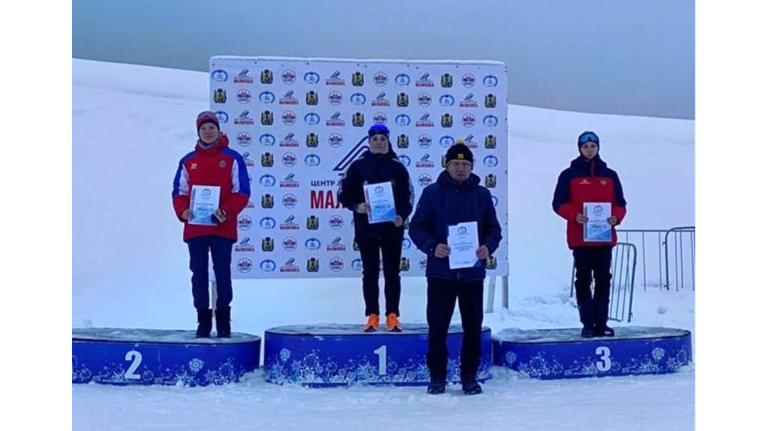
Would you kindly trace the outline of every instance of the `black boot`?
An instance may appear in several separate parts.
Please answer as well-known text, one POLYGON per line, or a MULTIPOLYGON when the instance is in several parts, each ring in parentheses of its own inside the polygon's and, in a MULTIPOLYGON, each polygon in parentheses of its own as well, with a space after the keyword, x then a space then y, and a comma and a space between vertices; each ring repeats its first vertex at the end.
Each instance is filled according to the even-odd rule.
POLYGON ((581 337, 586 338, 593 338, 595 335, 595 330, 593 327, 589 326, 585 326, 584 328, 583 326, 581 333, 581 337))
POLYGON ((230 307, 225 307, 223 308, 218 308, 215 310, 216 318, 217 338, 231 338, 230 311, 231 311, 230 307))
POLYGON ((436 379, 432 378, 430 382, 428 389, 428 394, 441 394, 445 393, 446 387, 446 381, 443 379, 436 379))
POLYGON ((482 393, 482 389, 481 385, 477 381, 476 376, 472 375, 473 376, 462 376, 461 383, 462 381, 462 389, 466 395, 471 395, 478 394, 482 393))
POLYGON ((611 337, 615 336, 615 331, 611 328, 606 325, 602 325, 595 328, 595 336, 604 337, 611 337))
POLYGON ((198 326, 196 332, 196 338, 210 338, 210 334, 212 329, 212 309, 197 309, 197 316, 198 326))

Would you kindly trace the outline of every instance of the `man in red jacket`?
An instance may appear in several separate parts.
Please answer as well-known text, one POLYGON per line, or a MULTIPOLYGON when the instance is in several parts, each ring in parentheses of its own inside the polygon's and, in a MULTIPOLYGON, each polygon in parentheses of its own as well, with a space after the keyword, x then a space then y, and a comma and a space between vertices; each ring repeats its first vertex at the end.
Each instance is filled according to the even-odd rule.
POLYGON ((184 225, 184 240, 188 245, 190 256, 190 268, 192 272, 192 292, 198 317, 197 338, 210 338, 213 314, 209 307, 208 278, 208 255, 210 249, 217 286, 216 315, 217 337, 228 339, 231 335, 230 321, 232 293, 230 264, 233 244, 237 239, 237 216, 247 205, 250 195, 250 182, 245 163, 241 155, 228 147, 228 137, 220 132, 218 119, 213 112, 205 111, 198 115, 196 123, 199 137, 195 149, 180 160, 173 184, 173 204, 176 215, 184 225), (194 186, 219 187, 219 204, 212 216, 202 224, 190 224, 195 217, 190 206, 190 197, 194 186))
POLYGON ((614 227, 621 223, 626 214, 626 202, 621 184, 617 173, 609 168, 599 155, 600 142, 598 137, 594 132, 588 131, 580 135, 578 141, 580 156, 571 162, 571 166, 560 174, 554 195, 552 205, 555 212, 567 220, 567 243, 573 253, 576 269, 575 287, 581 322, 583 326, 581 335, 586 338, 597 336, 613 336, 614 332, 607 324, 609 308, 610 285, 612 276, 610 271, 612 250, 618 240, 614 227), (583 213, 584 203, 611 203, 611 215, 607 220, 611 228, 611 240, 607 242, 593 242, 584 240, 584 224, 589 220, 583 213), (594 297, 590 291, 594 273, 595 282, 594 297))

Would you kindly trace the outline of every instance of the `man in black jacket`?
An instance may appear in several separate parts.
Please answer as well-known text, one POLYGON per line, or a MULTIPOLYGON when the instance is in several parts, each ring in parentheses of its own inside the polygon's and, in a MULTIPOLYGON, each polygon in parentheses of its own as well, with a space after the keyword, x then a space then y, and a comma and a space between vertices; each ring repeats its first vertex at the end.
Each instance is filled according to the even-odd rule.
POLYGON ((399 305, 401 289, 400 278, 400 263, 405 222, 412 212, 414 199, 413 190, 408 171, 395 154, 389 141, 389 131, 386 126, 377 124, 371 127, 368 133, 369 149, 357 160, 351 164, 340 183, 338 198, 342 205, 354 213, 355 240, 359 246, 363 267, 363 290, 366 307, 367 322, 363 329, 367 332, 376 331, 379 325, 379 288, 378 284, 380 261, 379 254, 381 249, 385 282, 386 312, 388 330, 398 332, 402 329, 399 319, 399 305), (391 182, 395 206, 396 218, 394 222, 388 222, 371 224, 368 220, 369 205, 366 201, 363 185, 391 182))

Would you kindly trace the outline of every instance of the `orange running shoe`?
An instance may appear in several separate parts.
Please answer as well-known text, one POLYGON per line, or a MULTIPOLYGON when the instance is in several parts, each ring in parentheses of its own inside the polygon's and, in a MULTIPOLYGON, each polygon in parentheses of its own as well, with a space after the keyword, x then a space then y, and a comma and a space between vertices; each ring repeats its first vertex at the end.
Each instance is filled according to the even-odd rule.
POLYGON ((376 314, 369 314, 367 322, 364 328, 364 332, 373 332, 378 330, 378 328, 380 321, 379 316, 376 314))
POLYGON ((396 314, 394 313, 390 313, 387 317, 387 322, 386 320, 387 327, 390 332, 400 332, 402 331, 402 327, 396 314))

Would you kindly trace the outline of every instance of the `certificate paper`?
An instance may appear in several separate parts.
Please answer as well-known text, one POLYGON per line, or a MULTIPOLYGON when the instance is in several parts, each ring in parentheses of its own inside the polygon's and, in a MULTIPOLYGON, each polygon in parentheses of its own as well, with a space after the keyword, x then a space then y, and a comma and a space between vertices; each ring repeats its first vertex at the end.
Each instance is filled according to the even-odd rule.
POLYGON ((369 204, 370 210, 368 214, 368 221, 370 224, 387 222, 395 222, 396 218, 396 213, 392 186, 392 182, 383 182, 385 183, 367 184, 363 185, 366 201, 369 204))
POLYGON ((449 265, 450 269, 457 269, 473 267, 478 263, 476 252, 479 247, 479 243, 477 222, 467 222, 448 227, 448 245, 451 250, 449 256, 449 265))
POLYGON ((213 215, 216 209, 219 208, 220 190, 220 186, 209 186, 193 185, 191 192, 190 209, 193 214, 193 218, 189 219, 188 223, 194 225, 207 225, 212 226, 216 225, 213 219, 213 215))
POLYGON ((611 203, 584 203, 584 213, 588 220, 584 225, 584 242, 612 242, 612 228, 607 220, 611 215, 611 203))

